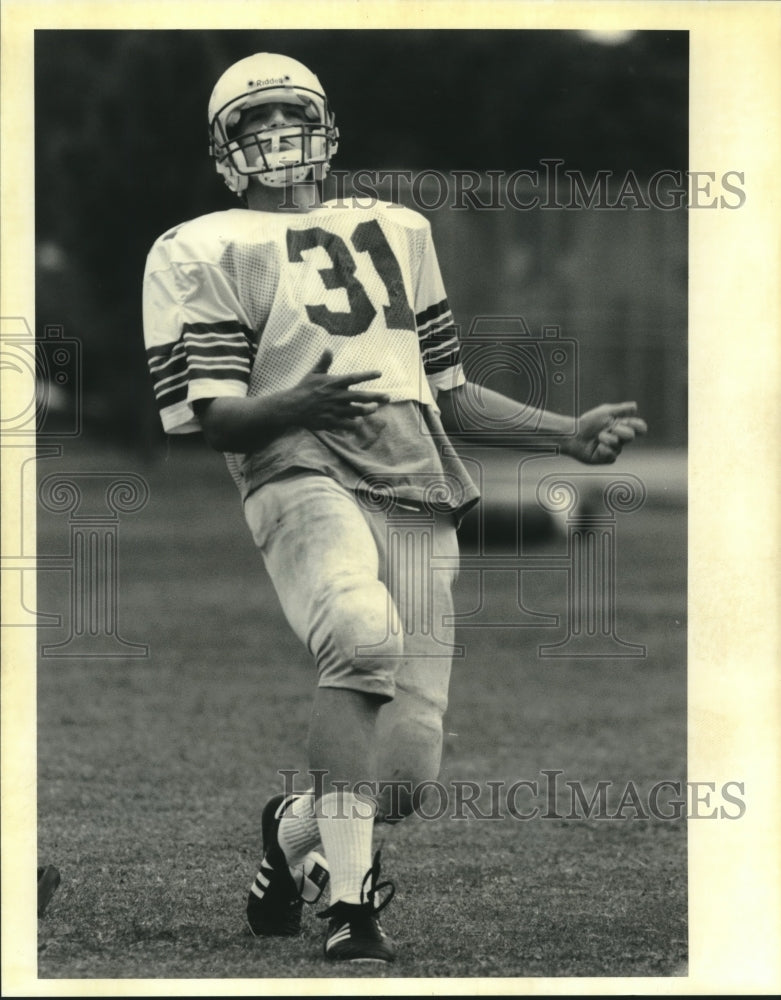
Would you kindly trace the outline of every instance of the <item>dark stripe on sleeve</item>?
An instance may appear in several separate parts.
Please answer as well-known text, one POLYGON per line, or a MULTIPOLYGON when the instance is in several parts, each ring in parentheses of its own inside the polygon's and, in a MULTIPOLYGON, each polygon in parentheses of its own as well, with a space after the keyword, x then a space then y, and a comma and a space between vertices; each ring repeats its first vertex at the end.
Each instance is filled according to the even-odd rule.
POLYGON ((237 321, 230 320, 210 323, 191 323, 183 324, 182 329, 182 334, 192 333, 197 334, 229 334, 242 333, 251 342, 253 338, 253 331, 248 327, 237 321))
POLYGON ((427 374, 432 374, 457 364, 460 360, 460 346, 455 326, 450 324, 439 328, 435 327, 421 339, 420 346, 424 369, 427 374))
POLYGON ((431 306, 414 316, 418 327, 422 326, 441 315, 450 311, 447 299, 443 299, 438 303, 431 306))
POLYGON ((460 348, 456 347, 452 351, 447 353, 441 357, 424 361, 424 370, 427 375, 431 375, 448 369, 455 366, 460 363, 460 348))
POLYGON ((159 388, 155 389, 156 398, 161 408, 167 407, 186 400, 188 389, 187 381, 174 384, 169 387, 159 388))
POLYGON ((449 341, 458 339, 456 327, 451 322, 445 325, 433 327, 419 338, 420 349, 423 354, 449 341))
POLYGON ((181 339, 174 343, 152 347, 147 350, 147 359, 158 403, 163 408, 186 400, 189 381, 199 379, 237 381, 246 385, 249 380, 250 368, 255 350, 250 331, 245 325, 235 321, 183 324, 181 339))
POLYGON ((165 361, 174 356, 175 350, 178 344, 167 344, 159 346, 154 346, 147 349, 146 353, 147 361, 150 366, 156 361, 161 360, 165 361))

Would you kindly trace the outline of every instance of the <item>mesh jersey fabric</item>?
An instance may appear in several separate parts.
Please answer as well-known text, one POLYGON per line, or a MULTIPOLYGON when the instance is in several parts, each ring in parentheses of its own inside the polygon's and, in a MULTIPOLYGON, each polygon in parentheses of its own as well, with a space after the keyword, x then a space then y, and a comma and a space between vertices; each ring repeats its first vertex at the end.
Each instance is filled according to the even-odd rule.
MULTIPOLYGON (((427 219, 399 205, 347 206, 342 202, 329 202, 308 213, 267 213, 238 208, 210 214, 171 229, 156 241, 148 257, 144 281, 144 330, 148 360, 164 428, 169 434, 200 431, 192 403, 217 396, 265 396, 294 386, 310 371, 326 349, 332 351, 331 375, 377 368, 383 375, 365 386, 389 394, 392 410, 360 421, 360 433, 331 434, 291 428, 264 451, 250 455, 226 454, 227 464, 243 496, 287 468, 316 467, 352 488, 363 475, 381 476, 382 471, 441 474, 443 451, 452 465, 452 448, 436 444, 429 431, 445 435, 437 421, 436 391, 463 383, 456 332, 443 285, 427 219)), ((466 477, 465 494, 471 481, 462 466, 451 473, 466 477)))

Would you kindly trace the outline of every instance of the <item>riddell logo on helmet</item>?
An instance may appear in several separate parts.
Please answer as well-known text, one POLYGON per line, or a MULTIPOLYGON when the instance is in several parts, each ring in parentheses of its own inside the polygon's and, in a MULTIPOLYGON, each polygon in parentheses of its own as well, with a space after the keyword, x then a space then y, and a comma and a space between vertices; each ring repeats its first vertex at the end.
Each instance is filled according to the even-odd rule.
POLYGON ((251 87, 259 87, 289 83, 290 79, 289 75, 282 77, 253 80, 249 80, 247 85, 251 87))

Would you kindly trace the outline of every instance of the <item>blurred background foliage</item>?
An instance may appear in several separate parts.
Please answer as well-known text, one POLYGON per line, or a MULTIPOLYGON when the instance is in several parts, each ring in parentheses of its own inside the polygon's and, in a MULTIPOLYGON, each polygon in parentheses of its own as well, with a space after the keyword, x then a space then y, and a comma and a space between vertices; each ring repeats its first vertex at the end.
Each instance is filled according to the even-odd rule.
MULTIPOLYGON (((556 158, 588 177, 605 170, 647 178, 659 170, 686 171, 688 163, 688 35, 684 32, 644 31, 606 38, 580 31, 321 30, 233 31, 36 31, 35 88, 37 286, 35 331, 57 324, 83 344, 84 429, 152 454, 162 438, 146 369, 141 324, 141 284, 146 254, 158 234, 187 218, 237 205, 208 160, 206 109, 213 83, 229 64, 256 51, 278 51, 302 60, 319 75, 336 115, 342 138, 334 168, 349 172, 366 169, 507 171, 540 169, 540 160, 556 158)), ((444 207, 430 212, 445 282, 457 321, 466 332, 477 315, 522 315, 531 330, 554 324, 580 344, 580 406, 615 398, 636 398, 651 424, 656 445, 682 445, 686 438, 686 210, 454 211, 444 207)))

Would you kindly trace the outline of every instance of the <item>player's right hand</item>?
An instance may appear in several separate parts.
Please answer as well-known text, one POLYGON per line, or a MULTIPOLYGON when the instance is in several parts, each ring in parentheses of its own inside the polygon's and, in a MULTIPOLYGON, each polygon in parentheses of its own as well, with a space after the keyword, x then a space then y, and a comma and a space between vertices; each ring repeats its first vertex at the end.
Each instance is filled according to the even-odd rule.
POLYGON ((615 462, 625 445, 647 432, 646 421, 637 416, 637 404, 633 402, 624 402, 617 404, 603 404, 592 409, 581 416, 578 421, 578 432, 561 447, 563 452, 586 464, 609 464, 615 462))
POLYGON ((380 406, 389 403, 390 397, 385 393, 353 389, 352 386, 379 378, 383 372, 374 370, 330 376, 329 371, 333 358, 332 351, 326 350, 312 369, 291 391, 292 397, 291 402, 295 412, 295 422, 312 430, 352 429, 357 420, 376 411, 380 406))

